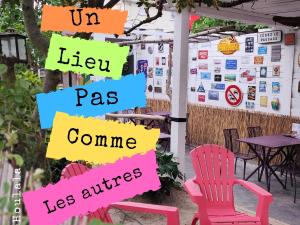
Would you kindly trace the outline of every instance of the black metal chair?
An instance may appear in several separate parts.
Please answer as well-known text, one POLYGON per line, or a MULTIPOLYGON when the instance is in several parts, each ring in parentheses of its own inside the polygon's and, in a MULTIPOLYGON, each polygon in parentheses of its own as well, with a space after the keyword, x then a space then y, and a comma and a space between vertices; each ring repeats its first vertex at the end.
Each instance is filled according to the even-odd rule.
POLYGON ((225 147, 233 152, 236 158, 235 161, 235 172, 236 174, 237 160, 239 159, 243 160, 244 165, 243 170, 243 179, 245 179, 246 171, 246 165, 248 160, 251 160, 256 158, 257 156, 252 153, 248 151, 248 153, 244 153, 242 152, 240 146, 240 142, 236 139, 239 139, 239 134, 237 129, 236 128, 232 128, 230 129, 225 129, 223 130, 225 141, 225 147))
MULTIPOLYGON (((263 132, 261 127, 259 126, 250 126, 252 127, 247 127, 248 135, 248 137, 256 137, 263 136, 263 132)), ((263 155, 263 147, 261 146, 253 146, 251 147, 255 148, 256 152, 261 155, 262 153, 263 155)), ((258 170, 258 179, 259 183, 261 181, 264 170, 264 164, 261 169, 261 170, 262 171, 258 170)), ((258 159, 258 167, 260 162, 258 159)))

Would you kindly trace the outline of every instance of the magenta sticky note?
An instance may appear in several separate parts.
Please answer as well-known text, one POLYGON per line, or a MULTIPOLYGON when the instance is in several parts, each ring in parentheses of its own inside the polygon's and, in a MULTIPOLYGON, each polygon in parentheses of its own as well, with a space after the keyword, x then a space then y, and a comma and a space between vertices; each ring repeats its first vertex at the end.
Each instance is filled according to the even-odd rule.
POLYGON ((152 150, 143 155, 138 155, 120 160, 113 164, 104 165, 90 170, 80 175, 68 179, 64 179, 55 184, 51 184, 38 190, 23 193, 23 198, 29 219, 30 225, 57 225, 74 216, 85 215, 102 207, 106 207, 111 203, 123 200, 145 192, 151 190, 155 191, 160 188, 160 182, 157 173, 157 166, 155 152, 156 151, 152 150))

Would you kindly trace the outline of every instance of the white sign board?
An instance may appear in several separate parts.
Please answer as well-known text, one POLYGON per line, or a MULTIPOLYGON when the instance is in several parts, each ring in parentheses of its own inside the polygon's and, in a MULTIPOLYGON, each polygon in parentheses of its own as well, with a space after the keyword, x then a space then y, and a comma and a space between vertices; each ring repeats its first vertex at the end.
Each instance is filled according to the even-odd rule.
POLYGON ((278 30, 274 31, 270 31, 262 32, 258 33, 258 35, 257 42, 261 44, 272 43, 281 42, 282 40, 282 31, 278 30))

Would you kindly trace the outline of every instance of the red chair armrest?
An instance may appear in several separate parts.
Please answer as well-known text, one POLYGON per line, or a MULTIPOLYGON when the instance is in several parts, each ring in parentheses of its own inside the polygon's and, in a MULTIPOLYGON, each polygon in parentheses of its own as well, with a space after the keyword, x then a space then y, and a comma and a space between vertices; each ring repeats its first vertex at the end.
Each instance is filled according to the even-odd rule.
POLYGON ((151 214, 157 214, 166 216, 167 220, 167 225, 180 225, 179 218, 179 212, 177 208, 175 207, 159 205, 141 203, 133 202, 116 202, 118 203, 113 203, 109 206, 116 208, 128 211, 132 211, 137 212, 151 214))
POLYGON ((267 191, 254 183, 243 180, 237 179, 235 179, 234 183, 242 186, 255 194, 259 197, 263 197, 268 199, 272 201, 272 194, 267 191))
POLYGON ((202 202, 203 198, 203 196, 200 190, 199 186, 195 181, 195 179, 188 179, 185 183, 184 185, 185 189, 190 196, 193 202, 196 203, 202 202))
POLYGON ((272 201, 272 195, 268 192, 262 188, 255 184, 247 181, 237 179, 233 182, 236 184, 239 184, 245 188, 256 194, 256 195, 258 198, 258 202, 256 210, 256 216, 259 217, 262 225, 269 225, 269 208, 270 204, 272 201))

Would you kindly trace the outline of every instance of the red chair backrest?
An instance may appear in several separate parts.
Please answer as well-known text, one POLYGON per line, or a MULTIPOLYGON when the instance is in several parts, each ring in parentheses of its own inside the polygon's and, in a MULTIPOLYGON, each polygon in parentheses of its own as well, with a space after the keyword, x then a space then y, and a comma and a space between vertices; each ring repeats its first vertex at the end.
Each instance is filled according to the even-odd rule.
MULTIPOLYGON (((63 170, 61 174, 61 178, 63 179, 67 179, 72 177, 75 176, 80 175, 84 173, 89 170, 89 168, 79 163, 70 163, 70 164, 66 166, 63 170)), ((108 223, 112 223, 112 220, 108 212, 108 209, 103 207, 101 208, 100 208, 96 211, 88 215, 89 221, 95 219, 101 220, 103 222, 108 223)))
POLYGON ((193 166, 196 173, 196 181, 199 185, 202 193, 206 198, 208 207, 217 208, 234 208, 233 192, 234 170, 234 154, 229 150, 224 147, 216 145, 204 145, 198 147, 191 151, 190 156, 191 154, 193 166))

